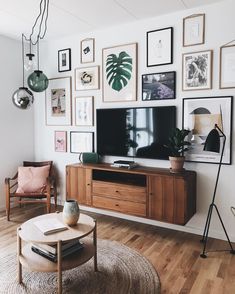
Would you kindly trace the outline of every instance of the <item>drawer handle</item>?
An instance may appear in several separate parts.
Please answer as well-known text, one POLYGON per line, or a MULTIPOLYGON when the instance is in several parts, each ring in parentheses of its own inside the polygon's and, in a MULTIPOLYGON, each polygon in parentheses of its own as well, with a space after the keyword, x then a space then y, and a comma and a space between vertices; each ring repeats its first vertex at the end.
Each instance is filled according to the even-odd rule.
POLYGON ((117 193, 120 191, 116 190, 116 194, 117 193))
POLYGON ((119 206, 119 204, 115 204, 115 206, 119 206))

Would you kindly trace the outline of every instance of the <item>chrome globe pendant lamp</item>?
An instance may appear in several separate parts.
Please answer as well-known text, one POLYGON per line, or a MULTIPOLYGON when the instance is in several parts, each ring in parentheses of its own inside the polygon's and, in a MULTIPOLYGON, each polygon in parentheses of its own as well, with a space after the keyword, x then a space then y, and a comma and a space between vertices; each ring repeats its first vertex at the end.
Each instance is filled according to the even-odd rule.
POLYGON ((21 87, 13 93, 12 98, 13 102, 15 106, 21 109, 26 109, 30 108, 34 101, 34 97, 32 92, 26 87, 25 86, 24 66, 24 37, 22 33, 22 54, 23 80, 23 86, 21 87))
POLYGON ((32 28, 30 36, 28 38, 22 33, 22 51, 23 73, 23 86, 14 92, 12 96, 13 102, 16 106, 22 109, 26 109, 30 107, 34 100, 33 94, 30 90, 37 92, 42 92, 46 90, 48 86, 49 82, 46 76, 43 71, 39 70, 39 41, 44 38, 47 30, 47 25, 49 5, 49 0, 40 0, 40 10, 39 14, 36 19, 32 28), (37 46, 37 70, 32 71, 35 64, 35 60, 34 62, 35 55, 33 52, 33 46, 37 46), (27 80, 29 89, 24 85, 25 78, 24 74, 24 70, 32 72, 29 76, 27 80), (29 53, 24 54, 24 42, 29 44, 29 53), (27 57, 29 61, 25 62, 25 57, 27 57))

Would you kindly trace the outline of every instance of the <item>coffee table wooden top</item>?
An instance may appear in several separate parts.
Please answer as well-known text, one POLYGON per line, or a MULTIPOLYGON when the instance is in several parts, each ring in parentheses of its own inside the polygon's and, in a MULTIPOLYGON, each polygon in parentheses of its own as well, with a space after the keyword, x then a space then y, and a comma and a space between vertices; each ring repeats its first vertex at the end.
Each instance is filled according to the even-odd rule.
POLYGON ((48 235, 44 235, 34 224, 36 221, 48 219, 48 221, 51 219, 56 218, 63 223, 62 213, 51 213, 49 214, 45 214, 31 219, 22 224, 18 232, 21 239, 25 241, 30 242, 50 244, 54 244, 60 240, 64 242, 82 238, 88 235, 93 231, 95 227, 95 223, 94 219, 89 216, 81 213, 78 222, 75 226, 68 226, 68 230, 66 230, 55 233, 48 235))

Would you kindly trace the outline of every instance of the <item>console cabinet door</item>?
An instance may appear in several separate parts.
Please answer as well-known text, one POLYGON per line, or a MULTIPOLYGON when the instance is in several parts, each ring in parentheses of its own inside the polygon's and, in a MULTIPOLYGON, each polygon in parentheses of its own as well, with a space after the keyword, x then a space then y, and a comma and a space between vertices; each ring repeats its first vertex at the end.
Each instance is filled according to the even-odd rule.
POLYGON ((66 199, 75 199, 77 200, 79 204, 90 205, 91 205, 91 173, 92 175, 91 169, 86 168, 86 169, 80 167, 72 166, 67 166, 66 171, 66 199))

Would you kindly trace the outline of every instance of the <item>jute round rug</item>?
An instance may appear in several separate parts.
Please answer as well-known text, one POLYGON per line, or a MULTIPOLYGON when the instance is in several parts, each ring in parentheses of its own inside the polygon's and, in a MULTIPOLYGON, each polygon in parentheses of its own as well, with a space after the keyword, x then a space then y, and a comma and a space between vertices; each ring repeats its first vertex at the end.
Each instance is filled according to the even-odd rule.
MULTIPOLYGON (((160 283, 158 275, 154 268, 147 259, 135 251, 117 242, 102 240, 98 240, 98 272, 94 272, 93 259, 85 264, 74 269, 63 272, 63 293, 80 294, 160 294, 160 283)), ((16 277, 16 255, 12 254, 5 257, 0 260, 0 293, 9 294, 49 294, 56 293, 57 289, 57 277, 56 273, 26 272, 23 267, 23 285, 18 285, 16 277)))

